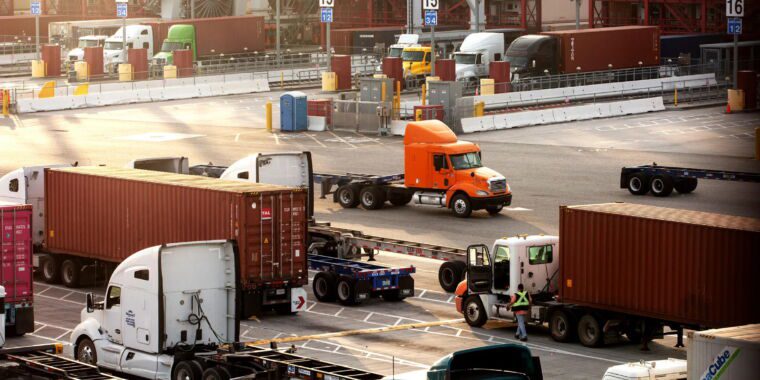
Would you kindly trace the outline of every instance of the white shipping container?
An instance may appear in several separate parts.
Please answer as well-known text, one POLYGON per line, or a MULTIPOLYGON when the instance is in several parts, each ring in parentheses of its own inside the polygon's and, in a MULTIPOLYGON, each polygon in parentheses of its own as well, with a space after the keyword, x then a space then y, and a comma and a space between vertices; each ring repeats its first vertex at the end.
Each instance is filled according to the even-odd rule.
POLYGON ((760 324, 754 324, 741 326, 693 332, 688 334, 687 365, 689 380, 711 380, 715 379, 728 380, 760 379, 760 324))

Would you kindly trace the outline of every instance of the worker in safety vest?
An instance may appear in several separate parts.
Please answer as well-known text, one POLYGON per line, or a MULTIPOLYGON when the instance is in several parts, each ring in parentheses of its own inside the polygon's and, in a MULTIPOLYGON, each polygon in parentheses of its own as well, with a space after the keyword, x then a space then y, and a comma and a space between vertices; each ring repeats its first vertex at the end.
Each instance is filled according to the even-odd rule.
POLYGON ((515 335, 516 338, 523 342, 527 341, 526 320, 530 306, 532 302, 530 295, 524 288, 523 284, 518 284, 518 291, 511 296, 511 302, 506 306, 511 309, 516 317, 518 322, 518 326, 515 335))

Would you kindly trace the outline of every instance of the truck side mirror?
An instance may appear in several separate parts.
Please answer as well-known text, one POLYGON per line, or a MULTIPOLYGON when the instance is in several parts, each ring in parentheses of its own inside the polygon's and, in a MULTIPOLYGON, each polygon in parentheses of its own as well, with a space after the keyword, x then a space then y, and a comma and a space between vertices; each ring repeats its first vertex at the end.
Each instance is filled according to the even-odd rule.
POLYGON ((86 307, 87 313, 92 313, 94 310, 94 301, 93 294, 91 293, 87 293, 86 296, 86 307))

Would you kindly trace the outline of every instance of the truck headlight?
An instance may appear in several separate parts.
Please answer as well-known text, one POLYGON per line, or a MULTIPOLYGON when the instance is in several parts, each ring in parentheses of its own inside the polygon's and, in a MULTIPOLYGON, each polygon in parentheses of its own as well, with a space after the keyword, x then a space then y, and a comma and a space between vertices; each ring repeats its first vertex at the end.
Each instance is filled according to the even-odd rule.
POLYGON ((483 196, 481 197, 487 196, 490 194, 486 191, 482 190, 477 190, 476 193, 479 196, 483 196))

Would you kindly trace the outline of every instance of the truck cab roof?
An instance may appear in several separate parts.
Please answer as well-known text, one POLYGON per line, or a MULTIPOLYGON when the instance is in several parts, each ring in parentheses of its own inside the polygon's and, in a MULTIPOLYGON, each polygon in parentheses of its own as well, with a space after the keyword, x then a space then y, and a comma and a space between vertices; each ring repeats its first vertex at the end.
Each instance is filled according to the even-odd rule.
POLYGON ((530 52, 533 52, 539 48, 540 42, 551 39, 551 36, 541 35, 525 35, 517 38, 510 44, 507 50, 507 55, 510 56, 526 55, 530 52))
POLYGON ((457 153, 474 152, 479 151, 479 147, 473 143, 465 141, 460 141, 451 129, 445 124, 438 120, 426 120, 428 121, 411 122, 407 124, 404 140, 405 145, 421 144, 424 145, 435 145, 445 149, 447 153, 457 153))
POLYGON ((665 380, 686 379, 687 371, 687 364, 686 360, 670 358, 665 360, 645 361, 629 363, 618 365, 608 368, 603 377, 603 380, 634 380, 655 378, 665 380))

